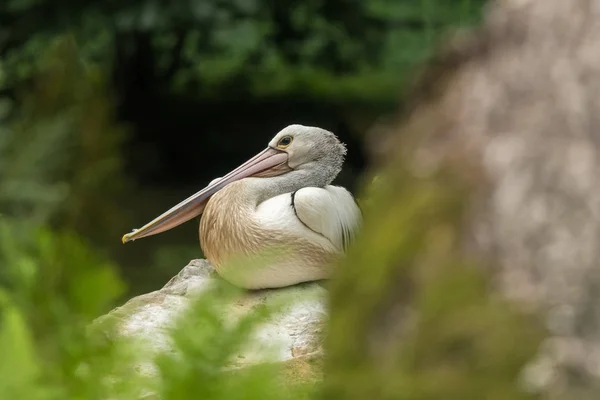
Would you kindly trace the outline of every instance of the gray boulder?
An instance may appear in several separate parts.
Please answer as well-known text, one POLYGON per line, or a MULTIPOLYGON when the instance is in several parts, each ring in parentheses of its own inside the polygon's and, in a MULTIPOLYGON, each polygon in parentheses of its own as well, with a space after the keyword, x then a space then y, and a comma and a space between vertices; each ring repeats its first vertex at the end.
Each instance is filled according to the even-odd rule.
MULTIPOLYGON (((317 283, 313 282, 280 289, 253 291, 247 292, 226 306, 221 317, 226 321, 235 321, 249 314, 257 307, 284 304, 283 309, 257 328, 247 346, 232 357, 229 367, 233 369, 264 363, 280 362, 295 365, 294 362, 303 359, 311 359, 322 354, 321 334, 326 314, 327 291, 317 283)), ((133 339, 147 349, 133 367, 142 375, 148 377, 156 377, 157 371, 152 359, 160 353, 174 351, 169 333, 169 329, 194 298, 208 289, 219 278, 211 265, 205 260, 192 260, 186 267, 185 267, 162 288, 153 292, 135 297, 96 321, 97 325, 108 318, 115 322, 110 331, 111 339, 120 338, 133 339)), ((299 363, 297 368, 304 368, 299 363)))

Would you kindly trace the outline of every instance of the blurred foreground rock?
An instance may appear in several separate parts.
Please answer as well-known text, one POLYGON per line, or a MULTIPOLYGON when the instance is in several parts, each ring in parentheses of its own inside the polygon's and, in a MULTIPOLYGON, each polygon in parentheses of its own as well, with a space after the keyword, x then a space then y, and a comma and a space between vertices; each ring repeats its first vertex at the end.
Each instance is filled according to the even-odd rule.
MULTIPOLYGON (((325 289, 317 283, 308 283, 291 287, 274 290, 265 290, 248 292, 226 307, 220 317, 227 321, 236 321, 252 312, 255 308, 278 304, 284 300, 286 306, 255 331, 250 343, 231 360, 230 367, 234 369, 263 363, 280 362, 293 369, 287 373, 300 379, 310 377, 313 368, 312 359, 321 355, 322 349, 321 336, 326 310, 327 293, 325 289)), ((156 376, 157 372, 151 358, 162 352, 174 352, 168 330, 179 315, 189 305, 192 298, 208 289, 217 277, 213 267, 205 260, 192 260, 182 271, 159 290, 133 298, 124 305, 99 318, 98 323, 107 318, 114 318, 117 322, 113 330, 113 336, 135 339, 146 345, 150 352, 135 366, 139 373, 145 376, 156 376)))
POLYGON ((438 172, 451 170, 475 183, 475 189, 464 202, 469 207, 462 228, 464 253, 476 257, 493 272, 493 284, 504 296, 543 316, 547 336, 522 375, 528 389, 551 399, 596 399, 600 394, 600 183, 600 0, 506 0, 492 3, 481 29, 456 37, 427 69, 409 99, 410 103, 401 121, 387 127, 386 141, 378 141, 376 153, 387 156, 387 161, 402 159, 416 177, 426 178, 438 172))

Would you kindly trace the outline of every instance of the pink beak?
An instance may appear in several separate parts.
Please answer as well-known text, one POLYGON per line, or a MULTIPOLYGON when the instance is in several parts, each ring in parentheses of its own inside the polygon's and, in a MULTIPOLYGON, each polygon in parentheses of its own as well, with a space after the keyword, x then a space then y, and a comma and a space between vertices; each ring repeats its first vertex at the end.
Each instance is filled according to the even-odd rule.
POLYGON ((130 233, 126 234, 122 237, 122 242, 124 243, 163 232, 171 229, 197 216, 201 215, 210 197, 230 183, 248 177, 266 177, 280 175, 291 170, 287 164, 288 158, 287 153, 269 147, 252 158, 217 181, 196 193, 167 211, 142 227, 130 233))

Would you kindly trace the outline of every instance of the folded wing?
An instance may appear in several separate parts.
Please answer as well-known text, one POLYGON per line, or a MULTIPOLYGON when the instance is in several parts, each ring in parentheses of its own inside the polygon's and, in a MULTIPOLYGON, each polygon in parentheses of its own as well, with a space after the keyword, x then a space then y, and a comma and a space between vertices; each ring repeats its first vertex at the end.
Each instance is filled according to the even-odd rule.
POLYGON ((345 251, 354 238, 362 221, 362 215, 351 193, 342 187, 329 185, 323 188, 309 187, 300 189, 292 194, 292 205, 297 218, 309 229, 325 237, 340 251, 345 251))

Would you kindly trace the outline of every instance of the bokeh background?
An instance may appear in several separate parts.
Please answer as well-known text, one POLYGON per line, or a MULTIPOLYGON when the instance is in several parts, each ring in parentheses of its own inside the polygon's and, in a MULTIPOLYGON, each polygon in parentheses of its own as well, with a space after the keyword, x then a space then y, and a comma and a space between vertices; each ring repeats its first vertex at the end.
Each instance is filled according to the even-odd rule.
POLYGON ((122 246, 120 236, 148 221, 262 149, 276 132, 290 123, 316 125, 335 132, 350 148, 346 166, 336 182, 355 191, 370 162, 363 147, 364 134, 380 119, 402 107, 397 100, 444 33, 479 21, 484 0, 237 0, 68 0, 5 0, 0 5, 0 213, 30 224, 77 233, 94 251, 118 265, 127 287, 120 299, 159 288, 193 258, 201 258, 197 219, 166 233, 122 246))

